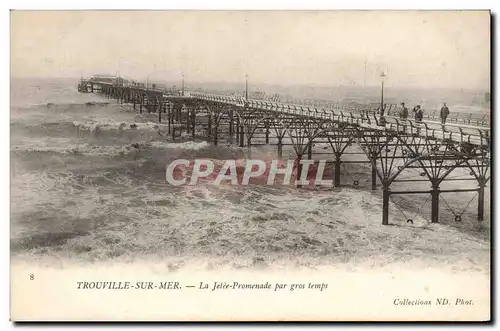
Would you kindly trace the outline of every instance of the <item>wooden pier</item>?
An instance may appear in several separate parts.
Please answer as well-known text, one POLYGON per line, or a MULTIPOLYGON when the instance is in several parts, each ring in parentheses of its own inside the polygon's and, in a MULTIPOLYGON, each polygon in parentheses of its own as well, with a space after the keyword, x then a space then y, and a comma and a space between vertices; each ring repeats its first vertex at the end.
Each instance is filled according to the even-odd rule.
MULTIPOLYGON (((138 113, 154 113, 158 115, 158 122, 168 124, 168 133, 174 137, 184 131, 194 138, 197 128, 202 128, 212 143, 217 146, 222 135, 230 141, 241 147, 247 146, 250 154, 251 146, 276 145, 278 158, 283 157, 283 145, 293 145, 297 160, 306 159, 313 160, 315 155, 327 159, 334 167, 334 186, 340 186, 341 168, 353 163, 365 163, 371 165, 371 189, 381 188, 383 193, 382 224, 389 225, 389 203, 391 196, 401 194, 426 194, 430 197, 431 222, 439 223, 439 203, 443 194, 477 192, 477 219, 480 223, 484 218, 484 201, 485 189, 490 178, 491 138, 489 116, 455 115, 444 126, 432 115, 428 115, 422 122, 390 116, 398 110, 393 104, 386 108, 386 116, 380 117, 373 105, 343 105, 339 103, 318 102, 313 105, 295 104, 249 99, 247 93, 241 97, 195 92, 182 90, 178 92, 146 87, 142 84, 125 85, 123 82, 92 78, 79 81, 78 90, 87 93, 98 92, 121 103, 131 104, 138 113), (452 181, 473 182, 477 184, 475 188, 441 189, 442 184, 452 181), (419 170, 421 179, 405 179, 403 173, 419 170), (429 182, 429 189, 410 190, 415 182, 429 182), (466 170, 467 177, 453 178, 449 175, 457 169, 466 170), (390 190, 395 183, 405 183, 405 190, 390 190), (347 161, 342 158, 348 154, 359 156, 359 160, 347 161)), ((462 213, 452 211, 456 222, 461 222, 462 213)), ((353 179, 352 186, 359 187, 359 180, 353 179)), ((300 163, 297 174, 301 173, 300 163)))

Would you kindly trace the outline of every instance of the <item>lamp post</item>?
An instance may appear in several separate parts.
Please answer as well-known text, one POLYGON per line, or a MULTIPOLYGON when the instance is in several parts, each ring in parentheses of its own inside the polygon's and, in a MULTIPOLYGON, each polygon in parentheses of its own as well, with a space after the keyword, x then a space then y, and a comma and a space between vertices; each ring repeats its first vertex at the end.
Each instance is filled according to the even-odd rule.
POLYGON ((386 77, 385 73, 383 71, 380 75, 381 79, 381 94, 380 113, 380 119, 381 125, 385 125, 385 121, 384 114, 385 110, 384 103, 384 77, 386 77))
POLYGON ((185 75, 183 72, 182 76, 182 80, 181 91, 182 94, 180 95, 184 96, 184 79, 185 75))
POLYGON ((248 100, 248 74, 246 74, 245 77, 245 99, 248 100))

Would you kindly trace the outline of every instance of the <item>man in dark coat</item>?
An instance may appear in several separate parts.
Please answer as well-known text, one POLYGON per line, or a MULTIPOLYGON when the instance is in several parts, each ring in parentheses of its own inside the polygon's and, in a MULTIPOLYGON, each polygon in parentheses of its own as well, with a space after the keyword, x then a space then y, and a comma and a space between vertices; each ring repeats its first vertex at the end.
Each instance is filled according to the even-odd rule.
POLYGON ((404 120, 406 120, 408 117, 408 110, 405 106, 405 104, 403 101, 401 104, 402 108, 400 112, 400 118, 404 120))
POLYGON ((423 110, 419 105, 419 108, 416 115, 416 119, 418 122, 422 122, 423 118, 423 110))
POLYGON ((448 107, 447 107, 446 103, 443 103, 443 107, 441 108, 440 115, 441 119, 441 123, 444 124, 446 123, 446 120, 450 112, 449 111, 448 107))
POLYGON ((413 109, 415 121, 420 122, 422 121, 423 117, 423 111, 420 105, 418 105, 413 108, 413 109))

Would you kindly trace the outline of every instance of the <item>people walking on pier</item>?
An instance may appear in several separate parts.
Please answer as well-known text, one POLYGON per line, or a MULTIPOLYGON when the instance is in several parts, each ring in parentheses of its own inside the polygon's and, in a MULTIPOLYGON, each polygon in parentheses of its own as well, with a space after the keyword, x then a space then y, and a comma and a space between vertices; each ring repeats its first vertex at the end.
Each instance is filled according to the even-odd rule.
POLYGON ((447 103, 443 103, 443 107, 441 108, 440 115, 441 119, 441 123, 444 124, 446 123, 446 120, 449 114, 449 109, 446 104, 447 103))
POLYGON ((416 120, 416 116, 419 106, 420 105, 415 105, 417 106, 413 107, 412 111, 414 119, 416 120))
POLYGON ((423 110, 420 105, 418 105, 414 107, 413 110, 415 121, 420 122, 422 121, 423 117, 423 110))
POLYGON ((400 118, 404 120, 406 120, 408 117, 408 110, 406 106, 405 108, 405 104, 403 101, 401 104, 402 108, 400 112, 400 118))

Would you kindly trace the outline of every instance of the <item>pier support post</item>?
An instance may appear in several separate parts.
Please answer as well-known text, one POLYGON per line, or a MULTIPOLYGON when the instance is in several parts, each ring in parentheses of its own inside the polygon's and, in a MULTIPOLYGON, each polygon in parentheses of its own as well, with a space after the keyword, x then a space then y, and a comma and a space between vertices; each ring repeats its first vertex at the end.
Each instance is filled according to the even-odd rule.
POLYGON ((432 183, 431 200, 431 223, 438 223, 439 221, 439 184, 440 183, 435 180, 434 179, 432 183))
POLYGON ((247 137, 247 158, 249 158, 250 160, 251 156, 251 137, 247 137))
POLYGON ((174 102, 169 102, 169 109, 168 107, 169 119, 170 123, 173 124, 174 122, 174 116, 175 118, 174 109, 174 104, 175 106, 174 102))
POLYGON ((335 187, 339 187, 340 185, 340 181, 341 163, 341 159, 340 155, 336 155, 335 163, 334 178, 334 185, 335 187))
POLYGON ((181 116, 182 108, 185 106, 181 105, 176 111, 176 122, 181 122, 181 116))
POLYGON ((372 190, 376 190, 377 183, 377 179, 376 164, 376 155, 372 155, 371 158, 372 158, 371 162, 372 166, 371 173, 371 178, 372 184, 371 188, 372 190))
POLYGON ((191 110, 192 113, 191 117, 192 125, 191 123, 192 129, 192 138, 194 142, 195 136, 196 118, 196 109, 194 106, 191 110))
POLYGON ((479 183, 478 198, 478 213, 477 218, 478 222, 482 222, 484 219, 484 201, 485 185, 482 181, 479 183))
POLYGON ((233 109, 231 109, 229 113, 229 135, 231 143, 232 143, 233 137, 233 109))
POLYGON ((244 126, 242 125, 240 125, 239 132, 240 136, 239 134, 239 138, 240 144, 239 142, 239 147, 244 147, 244 126))
POLYGON ((212 135, 212 114, 209 110, 208 117, 208 124, 207 133, 208 137, 211 137, 212 135))
POLYGON ((389 205, 390 189, 384 185, 383 190, 383 204, 382 213, 383 211, 382 220, 382 224, 384 225, 388 225, 389 223, 389 205))
POLYGON ((269 139, 270 131, 269 124, 270 123, 266 122, 265 127, 266 131, 265 132, 265 141, 266 145, 269 144, 269 139))
POLYGON ((174 122, 176 115, 177 111, 176 106, 176 104, 172 103, 171 106, 170 110, 169 125, 169 129, 174 140, 175 141, 176 130, 176 126, 174 122))
POLYGON ((239 141, 240 134, 239 132, 240 128, 240 124, 239 117, 237 117, 235 125, 236 125, 236 133, 235 131, 236 139, 236 143, 240 142, 239 141))
POLYGON ((281 159, 282 159, 283 153, 282 137, 278 137, 278 158, 281 159))
POLYGON ((301 178, 302 170, 303 166, 301 162, 300 162, 302 158, 302 155, 301 155, 297 157, 297 173, 296 180, 297 180, 299 184, 297 184, 297 188, 301 188, 303 186, 299 183, 301 182, 301 178))
POLYGON ((189 134, 191 129, 191 107, 189 106, 185 114, 186 132, 187 133, 189 134))
POLYGON ((216 147, 218 143, 218 123, 215 123, 214 129, 213 132, 213 142, 216 147))
POLYGON ((170 102, 167 107, 167 114, 168 130, 169 135, 171 132, 172 114, 171 113, 172 104, 170 102))

